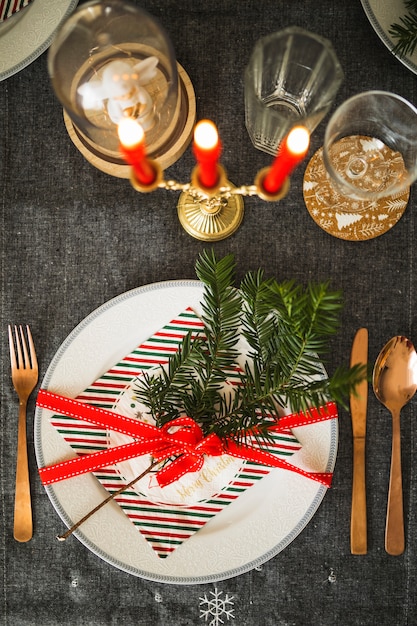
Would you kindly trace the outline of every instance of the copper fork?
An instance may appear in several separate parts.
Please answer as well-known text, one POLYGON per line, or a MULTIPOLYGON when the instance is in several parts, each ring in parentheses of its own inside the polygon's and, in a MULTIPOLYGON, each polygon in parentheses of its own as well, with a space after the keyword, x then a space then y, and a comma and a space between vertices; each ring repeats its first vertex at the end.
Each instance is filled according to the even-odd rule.
POLYGON ((19 399, 18 438, 17 453, 14 522, 14 538, 21 543, 31 540, 33 533, 33 529, 27 445, 26 418, 27 400, 38 382, 38 364, 33 341, 29 326, 26 326, 27 341, 22 326, 14 326, 14 334, 10 325, 8 327, 11 367, 12 382, 19 399))

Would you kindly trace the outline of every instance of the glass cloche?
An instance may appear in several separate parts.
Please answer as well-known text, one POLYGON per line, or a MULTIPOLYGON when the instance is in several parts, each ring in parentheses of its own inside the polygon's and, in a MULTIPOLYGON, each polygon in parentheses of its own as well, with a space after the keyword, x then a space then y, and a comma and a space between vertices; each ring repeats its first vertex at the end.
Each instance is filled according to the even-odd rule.
POLYGON ((80 6, 62 26, 51 45, 48 56, 48 69, 54 90, 64 108, 65 120, 70 135, 83 154, 98 168, 118 176, 129 176, 123 170, 124 162, 119 150, 117 127, 122 118, 131 117, 141 125, 145 133, 148 154, 152 158, 160 160, 163 169, 179 158, 190 140, 195 117, 195 99, 191 84, 183 69, 177 64, 172 44, 167 33, 155 18, 128 0, 93 0, 80 6))

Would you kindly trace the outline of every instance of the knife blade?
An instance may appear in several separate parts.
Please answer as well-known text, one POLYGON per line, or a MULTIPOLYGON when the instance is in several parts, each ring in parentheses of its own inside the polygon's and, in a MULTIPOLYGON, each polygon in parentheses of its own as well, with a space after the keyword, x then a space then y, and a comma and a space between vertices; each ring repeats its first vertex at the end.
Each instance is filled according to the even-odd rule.
MULTIPOLYGON (((356 386, 355 392, 350 394, 350 408, 352 424, 353 442, 353 469, 352 492, 351 523, 351 554, 367 554, 367 515, 366 492, 365 456, 366 444, 366 422, 367 412, 368 382, 366 378, 356 386)), ((368 329, 360 328, 355 335, 352 346, 350 363, 351 367, 357 364, 367 365, 368 359, 368 329)))

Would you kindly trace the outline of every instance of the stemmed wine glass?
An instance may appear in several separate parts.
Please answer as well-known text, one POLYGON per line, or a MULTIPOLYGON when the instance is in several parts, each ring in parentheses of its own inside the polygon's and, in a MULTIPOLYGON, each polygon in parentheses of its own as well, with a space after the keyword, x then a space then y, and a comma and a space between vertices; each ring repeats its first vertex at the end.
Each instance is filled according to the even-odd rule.
POLYGON ((340 238, 356 240, 373 238, 384 233, 399 220, 407 205, 410 186, 417 177, 417 108, 399 95, 382 91, 368 91, 354 96, 343 103, 332 116, 326 128, 323 147, 316 152, 306 169, 303 188, 306 205, 312 217, 324 230, 340 238))

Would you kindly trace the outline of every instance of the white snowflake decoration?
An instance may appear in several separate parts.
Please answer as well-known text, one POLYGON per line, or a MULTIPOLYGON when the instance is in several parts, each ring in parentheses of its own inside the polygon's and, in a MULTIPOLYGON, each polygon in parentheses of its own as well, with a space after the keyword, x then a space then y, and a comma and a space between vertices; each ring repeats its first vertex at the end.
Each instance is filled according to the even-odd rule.
POLYGON ((234 597, 227 594, 222 599, 223 591, 218 591, 217 588, 210 592, 210 596, 205 595, 199 598, 200 602, 200 619, 204 618, 206 623, 210 626, 218 626, 225 623, 223 618, 230 619, 234 619, 234 610, 232 601, 234 597))

